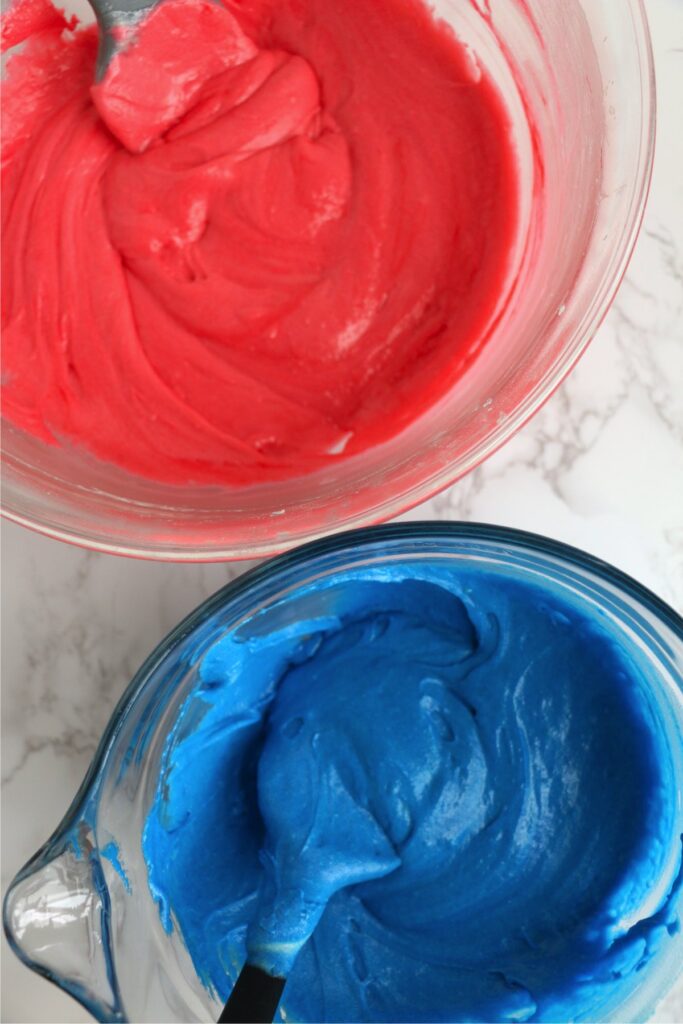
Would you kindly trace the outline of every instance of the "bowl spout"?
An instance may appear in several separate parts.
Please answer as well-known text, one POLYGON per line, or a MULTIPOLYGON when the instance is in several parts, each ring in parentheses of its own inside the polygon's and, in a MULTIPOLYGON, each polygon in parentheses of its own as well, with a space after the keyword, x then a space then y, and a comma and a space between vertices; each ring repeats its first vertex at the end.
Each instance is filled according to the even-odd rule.
POLYGON ((109 933, 109 896, 98 853, 91 840, 87 826, 82 826, 78 841, 68 840, 58 849, 33 859, 14 880, 6 895, 3 911, 3 923, 9 942, 19 957, 30 967, 67 991, 101 1022, 125 1022, 113 964, 109 933))

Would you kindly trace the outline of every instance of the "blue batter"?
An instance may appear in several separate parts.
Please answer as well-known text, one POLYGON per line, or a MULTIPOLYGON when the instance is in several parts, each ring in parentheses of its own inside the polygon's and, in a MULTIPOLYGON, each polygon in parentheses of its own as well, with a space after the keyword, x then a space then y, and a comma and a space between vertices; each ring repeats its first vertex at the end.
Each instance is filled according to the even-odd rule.
POLYGON ((151 888, 167 928, 178 928, 204 983, 225 1000, 245 957, 289 978, 282 1005, 289 1021, 546 1021, 595 1019, 623 1000, 648 964, 680 928, 682 814, 674 780, 670 738, 650 692, 647 663, 598 610, 546 585, 490 570, 467 569, 455 576, 432 563, 413 562, 321 580, 279 611, 263 613, 210 648, 199 664, 197 687, 185 703, 165 750, 157 795, 142 840, 151 888))

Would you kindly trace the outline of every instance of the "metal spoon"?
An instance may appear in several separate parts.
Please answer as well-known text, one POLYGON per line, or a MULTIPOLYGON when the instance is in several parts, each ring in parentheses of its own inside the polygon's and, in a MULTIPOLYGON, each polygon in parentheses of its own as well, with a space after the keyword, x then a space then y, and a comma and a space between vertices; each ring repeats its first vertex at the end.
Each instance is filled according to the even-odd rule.
POLYGON ((101 80, 114 53, 120 48, 125 30, 139 21, 152 9, 159 4, 160 0, 89 0, 96 16, 100 33, 100 38, 96 70, 96 82, 101 80))

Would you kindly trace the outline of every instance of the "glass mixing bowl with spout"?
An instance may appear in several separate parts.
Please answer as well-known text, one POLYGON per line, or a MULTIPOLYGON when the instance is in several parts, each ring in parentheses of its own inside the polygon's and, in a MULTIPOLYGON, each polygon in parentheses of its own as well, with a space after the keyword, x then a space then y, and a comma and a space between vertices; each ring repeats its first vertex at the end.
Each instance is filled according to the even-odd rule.
MULTIPOLYGON (((134 476, 73 446, 47 444, 6 423, 1 437, 4 466, 3 509, 9 518, 52 536, 97 549, 152 558, 188 560, 265 556, 344 527, 362 526, 395 516, 463 476, 505 442, 548 398, 584 350, 606 312, 628 263, 641 220, 650 177, 654 139, 654 77, 648 29, 642 0, 434 0, 435 13, 449 23, 496 82, 507 103, 520 170, 520 220, 508 280, 482 346, 466 372, 434 406, 390 441, 351 456, 342 456, 315 473, 247 486, 172 486, 134 476)), ((87 0, 66 0, 66 9, 89 15, 87 0)))
MULTIPOLYGON (((679 789, 683 789, 683 621, 659 599, 622 573, 582 552, 540 537, 512 530, 471 524, 416 523, 373 528, 315 542, 251 571, 207 600, 162 642, 137 673, 112 716, 86 778, 58 830, 14 879, 5 899, 4 922, 11 945, 24 962, 74 996, 100 1021, 216 1021, 222 1007, 200 981, 176 928, 167 934, 149 887, 142 849, 142 832, 157 791, 161 754, 186 696, 196 684, 199 665, 204 654, 227 632, 239 629, 242 637, 282 628, 311 615, 311 593, 301 593, 312 582, 358 567, 379 567, 398 560, 435 560, 443 571, 487 567, 549 582, 576 600, 597 606, 616 632, 625 634, 652 667, 653 702, 664 724, 679 789)), ((633 974, 631 988, 600 1020, 643 1021, 672 985, 683 964, 683 931, 677 930, 643 969, 633 974)), ((678 829, 683 833, 683 808, 678 807, 678 829)), ((225 968, 235 979, 241 964, 225 968)))

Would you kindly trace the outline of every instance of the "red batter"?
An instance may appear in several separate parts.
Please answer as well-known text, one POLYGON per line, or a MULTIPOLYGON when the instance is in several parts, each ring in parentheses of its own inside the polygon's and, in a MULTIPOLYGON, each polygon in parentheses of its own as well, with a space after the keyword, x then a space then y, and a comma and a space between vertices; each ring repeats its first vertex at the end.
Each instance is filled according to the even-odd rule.
POLYGON ((150 16, 114 61, 104 82, 91 91, 98 38, 93 28, 75 31, 43 0, 24 0, 5 27, 8 44, 29 37, 11 60, 4 96, 3 233, 4 415, 46 442, 76 444, 135 473, 170 482, 248 483, 304 473, 385 440, 425 411, 452 386, 479 348, 499 306, 517 221, 517 168, 504 104, 486 75, 476 80, 470 59, 449 29, 435 20, 420 0, 225 0, 168 0, 150 16))

